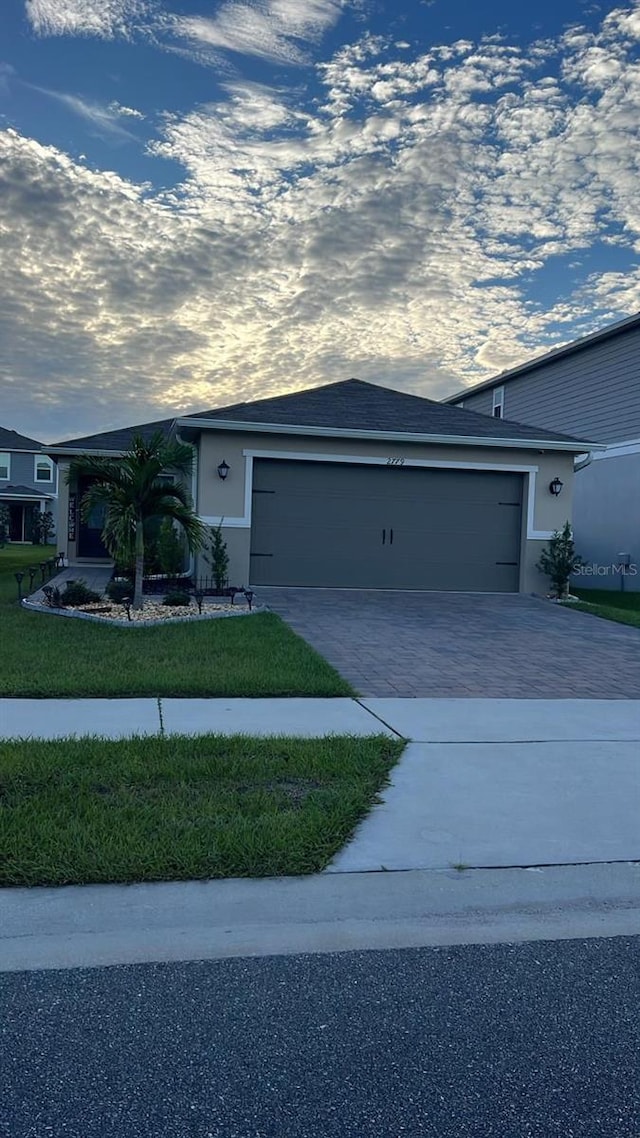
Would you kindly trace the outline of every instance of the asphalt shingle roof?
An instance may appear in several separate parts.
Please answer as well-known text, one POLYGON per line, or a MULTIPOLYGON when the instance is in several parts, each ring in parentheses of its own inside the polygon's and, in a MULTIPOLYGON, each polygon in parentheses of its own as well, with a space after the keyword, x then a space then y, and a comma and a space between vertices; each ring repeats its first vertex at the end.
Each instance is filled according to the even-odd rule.
POLYGON ((48 491, 44 488, 27 487, 23 485, 13 485, 9 484, 0 488, 0 499, 5 496, 20 497, 28 497, 32 498, 37 497, 41 498, 52 497, 53 495, 50 488, 48 491))
POLYGON ((69 439, 56 443, 45 449, 58 448, 63 448, 94 450, 112 450, 116 453, 120 453, 128 448, 134 436, 141 435, 146 442, 155 432, 161 431, 168 437, 176 418, 162 420, 120 428, 105 432, 69 439))
POLYGON ((13 450, 24 451, 40 451, 44 445, 41 442, 20 434, 13 430, 5 428, 0 426, 0 450, 5 452, 13 450))
MULTIPOLYGON (((554 442, 583 442, 569 435, 489 417, 453 406, 356 379, 351 379, 281 396, 237 404, 179 417, 191 420, 245 422, 249 424, 267 424, 349 430, 441 436, 515 440, 536 440, 554 442)), ((176 419, 168 419, 63 441, 54 446, 77 449, 122 451, 127 448, 136 433, 148 439, 157 429, 169 434, 176 419)))
POLYGON ((568 435, 493 418, 418 396, 355 379, 344 381, 273 398, 247 403, 241 403, 188 416, 192 419, 222 420, 302 426, 397 432, 465 437, 561 441, 582 441, 568 435))

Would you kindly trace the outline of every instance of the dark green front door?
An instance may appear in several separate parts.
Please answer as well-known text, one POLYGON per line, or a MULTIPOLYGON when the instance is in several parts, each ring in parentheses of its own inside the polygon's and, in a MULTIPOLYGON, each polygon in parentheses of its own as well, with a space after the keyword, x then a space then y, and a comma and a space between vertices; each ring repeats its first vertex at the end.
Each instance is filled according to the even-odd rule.
POLYGON ((259 459, 254 466, 251 572, 251 584, 505 592, 518 591, 522 514, 522 474, 502 472, 259 459))

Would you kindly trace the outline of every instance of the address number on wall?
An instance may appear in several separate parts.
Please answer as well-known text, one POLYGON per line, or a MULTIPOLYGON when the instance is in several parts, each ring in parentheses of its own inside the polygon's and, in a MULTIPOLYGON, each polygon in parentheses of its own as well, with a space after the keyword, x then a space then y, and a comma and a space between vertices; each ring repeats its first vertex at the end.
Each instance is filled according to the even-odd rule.
POLYGON ((400 466, 404 465, 405 459, 401 457, 387 457, 387 465, 396 466, 400 466))

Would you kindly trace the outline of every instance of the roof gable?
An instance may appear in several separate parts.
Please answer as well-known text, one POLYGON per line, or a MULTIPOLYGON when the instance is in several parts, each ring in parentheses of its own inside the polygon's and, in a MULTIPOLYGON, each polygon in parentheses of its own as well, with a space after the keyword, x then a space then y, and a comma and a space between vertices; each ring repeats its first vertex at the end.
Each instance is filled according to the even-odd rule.
POLYGON ((27 436, 22 435, 13 430, 6 428, 0 426, 0 450, 5 451, 39 451, 44 447, 42 443, 27 436))

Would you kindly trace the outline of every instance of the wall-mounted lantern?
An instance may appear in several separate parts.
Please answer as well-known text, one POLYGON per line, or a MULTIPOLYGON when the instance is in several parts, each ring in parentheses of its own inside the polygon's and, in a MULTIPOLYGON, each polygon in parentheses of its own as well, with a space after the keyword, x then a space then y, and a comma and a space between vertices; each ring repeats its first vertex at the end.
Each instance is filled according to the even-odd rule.
POLYGON ((225 481, 229 473, 230 467, 224 459, 217 467, 217 471, 219 478, 223 481, 225 481))
POLYGON ((557 476, 549 483, 549 491, 553 496, 557 497, 561 492, 563 488, 563 482, 557 476))

